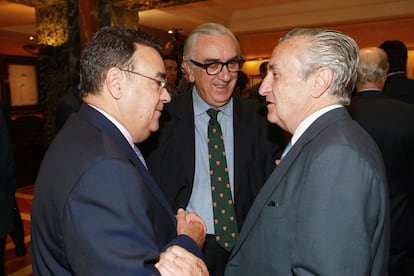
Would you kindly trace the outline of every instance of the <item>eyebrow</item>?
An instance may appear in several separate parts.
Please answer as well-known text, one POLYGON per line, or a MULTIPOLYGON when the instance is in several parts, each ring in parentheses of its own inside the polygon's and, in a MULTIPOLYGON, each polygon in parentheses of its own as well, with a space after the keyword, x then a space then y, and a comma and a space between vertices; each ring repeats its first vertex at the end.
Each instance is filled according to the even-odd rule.
MULTIPOLYGON (((220 59, 208 58, 203 61, 206 63, 210 63, 221 62, 220 59)), ((239 56, 237 55, 231 58, 224 62, 227 62, 239 59, 239 56)))
POLYGON ((267 67, 271 70, 276 70, 277 69, 277 65, 275 64, 271 64, 267 67))

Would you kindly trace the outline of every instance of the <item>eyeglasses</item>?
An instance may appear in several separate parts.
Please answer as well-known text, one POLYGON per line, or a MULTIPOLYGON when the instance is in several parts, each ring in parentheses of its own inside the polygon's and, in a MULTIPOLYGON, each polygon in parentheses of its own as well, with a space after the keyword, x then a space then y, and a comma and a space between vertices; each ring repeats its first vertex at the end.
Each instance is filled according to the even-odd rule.
POLYGON ((221 72, 223 68, 223 66, 226 66, 228 71, 231 72, 239 72, 245 60, 241 59, 234 59, 227 62, 213 62, 204 64, 190 59, 190 60, 193 64, 206 70, 207 74, 210 75, 215 75, 221 72))
POLYGON ((140 73, 133 71, 119 68, 121 69, 119 70, 126 72, 138 75, 139 76, 147 78, 152 80, 158 83, 159 88, 159 92, 160 91, 167 86, 167 81, 164 79, 158 79, 144 75, 140 73))

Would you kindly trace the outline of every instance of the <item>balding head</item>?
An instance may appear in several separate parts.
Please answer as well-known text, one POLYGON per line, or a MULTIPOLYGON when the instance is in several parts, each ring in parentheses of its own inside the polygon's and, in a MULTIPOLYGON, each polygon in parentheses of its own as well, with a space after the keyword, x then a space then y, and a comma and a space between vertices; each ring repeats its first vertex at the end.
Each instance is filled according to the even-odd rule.
POLYGON ((357 91, 363 89, 367 89, 371 88, 382 89, 384 85, 387 76, 388 64, 387 55, 385 51, 379 48, 375 47, 369 47, 360 49, 360 58, 357 73, 357 80, 356 87, 357 91))

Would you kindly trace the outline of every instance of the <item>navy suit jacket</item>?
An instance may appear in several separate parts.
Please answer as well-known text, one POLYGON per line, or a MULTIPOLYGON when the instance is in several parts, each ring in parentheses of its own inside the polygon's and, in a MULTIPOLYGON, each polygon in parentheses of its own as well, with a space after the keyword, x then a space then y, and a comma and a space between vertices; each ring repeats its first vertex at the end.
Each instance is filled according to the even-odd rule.
POLYGON ((330 111, 318 118, 301 136, 265 183, 252 206, 234 247, 227 265, 225 275, 233 276, 246 275, 271 275, 275 276, 298 275, 386 275, 388 254, 389 220, 385 173, 380 153, 372 139, 356 122, 352 121, 345 108, 339 108, 330 111))
POLYGON ((50 146, 43 160, 36 182, 32 211, 31 228, 31 241, 34 275, 155 275, 159 273, 154 266, 161 252, 173 244, 180 245, 201 257, 201 252, 194 241, 187 236, 183 235, 177 237, 175 216, 161 192, 127 141, 118 129, 98 111, 84 104, 79 112, 72 115, 50 146))
MULTIPOLYGON (((141 145, 146 152, 146 160, 152 175, 164 193, 173 209, 186 208, 192 192, 195 168, 195 131, 192 92, 187 92, 174 97, 171 103, 167 105, 163 113, 159 131, 146 141, 152 144, 141 145)), ((253 101, 233 96, 234 114, 234 179, 235 209, 237 221, 240 228, 243 223, 249 209, 255 197, 267 178, 276 166, 274 162, 283 146, 283 133, 280 128, 276 128, 268 123, 265 117, 265 110, 263 106, 253 101)))
POLYGON ((405 249, 410 248, 414 250, 414 105, 409 104, 389 98, 381 92, 377 91, 367 90, 355 94, 349 107, 349 111, 353 119, 359 122, 363 128, 367 130, 376 142, 380 149, 384 160, 387 176, 389 188, 391 212, 391 249, 405 249))

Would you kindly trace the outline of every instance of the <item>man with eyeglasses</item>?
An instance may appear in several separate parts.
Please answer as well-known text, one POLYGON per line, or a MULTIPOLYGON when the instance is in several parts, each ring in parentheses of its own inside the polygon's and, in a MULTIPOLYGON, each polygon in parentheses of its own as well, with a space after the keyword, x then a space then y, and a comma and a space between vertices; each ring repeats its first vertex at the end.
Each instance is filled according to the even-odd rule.
POLYGON ((231 198, 228 202, 232 203, 238 230, 233 233, 235 238, 256 195, 267 177, 273 170, 282 135, 281 131, 275 131, 279 136, 271 139, 271 128, 260 105, 253 101, 247 100, 233 94, 239 70, 243 67, 243 60, 238 41, 232 32, 223 26, 215 23, 206 23, 195 28, 184 43, 183 64, 187 78, 193 84, 189 93, 183 93, 173 98, 171 103, 167 105, 160 121, 160 130, 145 145, 149 169, 169 201, 174 210, 181 208, 198 213, 206 223, 208 233, 203 251, 211 275, 222 275, 232 247, 231 243, 219 244, 220 238, 215 229, 212 191, 210 171, 214 174, 209 161, 208 130, 210 109, 218 111, 217 119, 222 131, 231 198))
POLYGON ((174 213, 148 171, 141 153, 135 144, 141 142, 158 129, 158 121, 164 106, 171 98, 165 87, 165 69, 160 53, 161 48, 152 37, 142 32, 122 27, 103 27, 94 35, 82 53, 80 66, 82 107, 70 117, 49 147, 42 164, 36 181, 31 220, 31 242, 33 275, 209 275, 202 258, 201 248, 204 242, 206 230, 203 221, 194 213, 179 210, 174 213))

